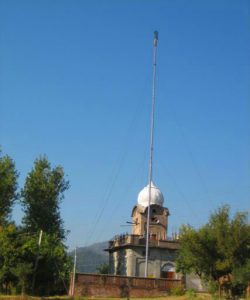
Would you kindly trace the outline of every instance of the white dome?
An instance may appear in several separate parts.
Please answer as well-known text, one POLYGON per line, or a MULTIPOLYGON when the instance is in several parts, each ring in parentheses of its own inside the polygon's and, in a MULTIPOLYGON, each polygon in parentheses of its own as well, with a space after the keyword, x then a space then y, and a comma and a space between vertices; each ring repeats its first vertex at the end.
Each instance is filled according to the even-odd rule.
MULTIPOLYGON (((154 204, 162 206, 164 201, 164 199, 163 195, 159 189, 151 182, 151 199, 150 203, 151 205, 154 204)), ((144 207, 146 207, 148 206, 149 196, 149 183, 147 186, 142 189, 138 195, 138 199, 137 200, 138 204, 144 207)))

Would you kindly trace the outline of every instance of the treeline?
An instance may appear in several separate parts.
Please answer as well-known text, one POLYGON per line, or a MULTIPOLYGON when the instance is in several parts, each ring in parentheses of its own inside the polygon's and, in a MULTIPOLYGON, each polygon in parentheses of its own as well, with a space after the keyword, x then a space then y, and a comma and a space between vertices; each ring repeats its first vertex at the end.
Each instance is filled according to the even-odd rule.
POLYGON ((180 233, 180 239, 181 247, 177 261, 177 267, 178 271, 184 274, 189 273, 194 273, 198 275, 208 287, 211 293, 219 292, 219 294, 229 297, 246 295, 247 291, 250 287, 250 226, 248 220, 248 212, 237 212, 233 217, 231 216, 229 206, 225 205, 212 213, 207 223, 198 229, 196 229, 188 225, 182 226, 180 233))
POLYGON ((64 193, 69 187, 69 183, 65 178, 64 169, 60 166, 52 167, 46 156, 42 156, 35 160, 33 167, 27 176, 23 187, 18 188, 18 178, 19 174, 16 168, 14 160, 7 155, 0 154, 0 293, 9 294, 21 294, 44 295, 63 294, 67 293, 69 277, 72 266, 72 262, 67 253, 67 249, 65 245, 66 231, 63 225, 63 221, 60 214, 60 203, 64 197, 64 193), (21 225, 17 225, 11 218, 12 206, 17 202, 21 204, 24 214, 21 225))

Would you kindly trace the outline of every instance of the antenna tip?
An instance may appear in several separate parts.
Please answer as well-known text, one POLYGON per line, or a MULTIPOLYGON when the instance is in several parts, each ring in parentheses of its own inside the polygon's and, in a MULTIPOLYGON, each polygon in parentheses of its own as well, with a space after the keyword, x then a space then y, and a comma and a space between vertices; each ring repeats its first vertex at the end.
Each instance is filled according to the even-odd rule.
POLYGON ((158 36, 158 31, 154 31, 154 46, 156 47, 157 46, 158 36))

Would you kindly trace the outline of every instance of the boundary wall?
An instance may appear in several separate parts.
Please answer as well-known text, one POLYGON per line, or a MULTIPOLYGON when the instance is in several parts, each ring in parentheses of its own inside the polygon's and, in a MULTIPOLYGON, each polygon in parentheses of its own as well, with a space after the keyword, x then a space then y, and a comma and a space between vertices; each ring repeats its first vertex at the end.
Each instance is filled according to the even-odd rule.
MULTIPOLYGON (((182 280, 170 279, 166 279, 134 277, 119 276, 109 275, 89 274, 83 273, 76 273, 75 276, 74 292, 74 296, 106 297, 122 297, 126 298, 133 297, 149 297, 166 296, 171 288, 183 287, 183 283, 182 280)), ((72 290, 72 279, 71 284, 70 290, 72 290)))

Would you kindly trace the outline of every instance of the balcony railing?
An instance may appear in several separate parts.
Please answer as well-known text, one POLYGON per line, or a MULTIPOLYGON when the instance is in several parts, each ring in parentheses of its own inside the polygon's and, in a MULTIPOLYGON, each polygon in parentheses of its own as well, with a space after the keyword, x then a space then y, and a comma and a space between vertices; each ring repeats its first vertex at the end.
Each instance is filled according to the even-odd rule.
MULTIPOLYGON (((145 246, 146 242, 146 241, 145 237, 137 235, 129 234, 123 234, 125 235, 120 235, 116 236, 111 240, 109 242, 109 249, 119 247, 132 245, 130 246, 145 246)), ((154 238, 156 237, 154 236, 150 236, 149 242, 149 246, 152 247, 157 247, 174 249, 178 249, 179 247, 179 243, 178 239, 174 239, 168 238, 164 240, 154 238)))

